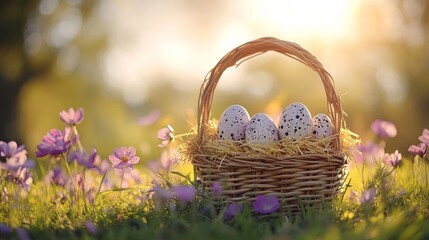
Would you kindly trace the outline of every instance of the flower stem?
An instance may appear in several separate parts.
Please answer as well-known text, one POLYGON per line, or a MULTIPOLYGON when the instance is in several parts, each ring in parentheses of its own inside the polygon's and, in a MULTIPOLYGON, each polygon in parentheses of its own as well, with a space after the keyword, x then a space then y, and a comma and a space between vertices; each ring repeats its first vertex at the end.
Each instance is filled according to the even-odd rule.
POLYGON ((76 192, 77 190, 77 184, 71 173, 71 170, 67 159, 65 155, 63 154, 62 156, 65 161, 66 168, 71 179, 75 189, 76 192))
POLYGON ((107 172, 106 171, 103 175, 103 176, 98 187, 97 194, 100 193, 102 185, 106 176, 107 172))
POLYGON ((120 188, 122 188, 123 179, 124 177, 125 165, 122 165, 122 173, 121 177, 120 188))
POLYGON ((426 191, 428 188, 428 164, 425 162, 423 162, 425 166, 425 177, 426 191))
POLYGON ((77 138, 77 141, 78 147, 81 153, 83 150, 83 148, 79 137, 77 136, 79 136, 76 125, 73 125, 72 128, 74 134, 77 138))

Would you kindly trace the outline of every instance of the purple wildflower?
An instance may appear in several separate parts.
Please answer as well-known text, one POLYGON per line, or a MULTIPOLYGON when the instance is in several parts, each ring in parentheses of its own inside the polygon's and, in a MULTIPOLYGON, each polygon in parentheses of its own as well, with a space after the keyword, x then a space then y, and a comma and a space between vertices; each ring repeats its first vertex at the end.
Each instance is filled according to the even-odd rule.
POLYGON ((11 141, 8 143, 1 141, 0 142, 0 156, 2 157, 11 158, 18 157, 18 158, 25 157, 26 159, 27 150, 26 152, 25 147, 26 146, 22 145, 18 147, 17 143, 15 141, 11 141))
POLYGON ((402 158, 402 156, 397 150, 392 154, 388 154, 386 153, 383 158, 383 162, 387 165, 394 167, 398 166, 402 158))
POLYGON ((10 232, 10 230, 8 226, 2 223, 0 223, 0 236, 7 236, 10 232))
POLYGON ((2 198, 0 198, 0 202, 5 201, 3 202, 8 202, 9 200, 9 194, 7 189, 6 186, 2 189, 4 190, 0 190, 1 192, 0 196, 2 196, 2 198))
POLYGON ((13 181, 20 185, 22 187, 28 192, 33 181, 32 174, 29 168, 19 168, 17 172, 13 173, 11 173, 11 177, 12 176, 14 180, 13 181))
POLYGON ((227 208, 224 213, 224 218, 225 220, 229 220, 233 218, 242 212, 243 207, 241 203, 231 203, 227 208))
POLYGON ((102 192, 105 191, 113 189, 115 185, 114 182, 114 181, 107 177, 105 177, 102 183, 100 191, 102 192))
POLYGON ((425 143, 420 143, 420 144, 416 146, 417 145, 411 145, 408 149, 409 152, 413 154, 418 155, 421 157, 422 157, 426 154, 428 147, 429 146, 425 143))
POLYGON ((16 234, 18 238, 18 239, 23 240, 31 240, 31 238, 28 232, 23 228, 20 227, 16 229, 16 234))
POLYGON ((45 177, 45 182, 49 184, 52 183, 56 184, 57 185, 63 187, 65 186, 68 180, 67 177, 63 171, 60 166, 56 166, 51 170, 50 170, 48 174, 45 177))
POLYGON ((172 197, 172 193, 168 190, 164 188, 157 184, 154 184, 152 188, 152 193, 153 191, 152 197, 155 201, 164 202, 170 200, 172 197))
POLYGON ((97 229, 93 222, 92 222, 88 220, 84 222, 84 224, 87 230, 90 234, 95 235, 97 234, 97 229))
POLYGON ((171 166, 177 164, 179 160, 179 155, 178 157, 177 153, 169 156, 168 153, 168 151, 164 151, 162 154, 160 159, 163 169, 167 172, 169 171, 171 166))
POLYGON ((212 194, 215 196, 220 196, 222 192, 222 187, 220 183, 218 182, 214 182, 210 189, 212 194))
POLYGON ((373 202, 375 198, 375 194, 376 192, 374 188, 370 188, 369 190, 365 191, 363 191, 359 199, 359 202, 362 204, 366 204, 371 203, 373 202))
MULTIPOLYGON (((141 175, 139 171, 137 169, 133 169, 130 171, 124 172, 123 181, 122 187, 127 188, 134 184, 138 184, 138 185, 143 183, 143 180, 141 179, 141 175)), ((119 175, 122 174, 122 171, 118 169, 116 169, 117 171, 115 172, 119 175)))
POLYGON ((112 167, 108 160, 102 160, 102 159, 97 157, 95 160, 96 168, 96 169, 99 173, 103 175, 104 174, 108 172, 111 168, 112 167))
POLYGON ((86 150, 81 151, 77 150, 73 151, 69 154, 69 161, 71 161, 76 160, 76 161, 79 165, 83 166, 88 169, 94 168, 98 167, 94 164, 101 161, 96 149, 92 149, 92 150, 89 156, 86 151, 86 150))
POLYGON ((397 134, 397 130, 395 125, 391 122, 385 121, 378 119, 371 124, 371 128, 374 133, 380 137, 384 138, 391 137, 395 137, 397 134))
POLYGON ((173 190, 177 199, 180 201, 185 203, 190 202, 194 199, 196 194, 196 189, 192 186, 178 185, 173 187, 173 190))
POLYGON ((115 148, 113 154, 109 155, 109 159, 112 163, 114 168, 118 169, 127 168, 133 169, 133 164, 137 164, 138 163, 140 159, 136 154, 136 149, 133 147, 122 147, 120 148, 115 148))
POLYGON ((84 112, 82 108, 80 108, 76 110, 72 108, 69 108, 68 111, 62 110, 59 115, 62 121, 70 125, 76 125, 81 123, 84 119, 84 112))
POLYGON ((174 140, 174 129, 169 125, 167 125, 167 126, 158 131, 157 136, 158 139, 162 141, 161 144, 157 145, 160 147, 164 147, 167 146, 170 142, 174 140))
POLYGON ((1 157, 5 157, 6 159, 5 164, 2 160, 0 163, 0 169, 6 169, 12 171, 16 171, 21 167, 31 167, 35 164, 34 163, 33 161, 27 161, 27 152, 25 149, 24 145, 22 145, 18 147, 17 143, 15 141, 11 141, 8 143, 0 141, 0 155, 1 157))
POLYGON ((151 160, 146 163, 146 166, 151 172, 152 173, 156 175, 158 173, 159 169, 163 168, 161 162, 156 160, 151 160))
POLYGON ((81 173, 77 173, 75 176, 75 180, 77 185, 77 188, 83 191, 84 193, 85 191, 85 185, 84 180, 81 173))
POLYGON ((277 197, 275 196, 270 196, 261 195, 257 196, 254 203, 253 204, 253 208, 255 211, 256 212, 262 214, 267 214, 272 213, 276 211, 280 208, 280 203, 277 197))
POLYGON ((350 191, 349 200, 354 200, 359 201, 359 196, 357 191, 352 190, 350 191))
POLYGON ((63 131, 56 129, 51 129, 43 138, 41 142, 37 147, 38 151, 36 153, 36 157, 42 157, 48 155, 57 156, 68 151, 73 144, 77 141, 77 137, 72 137, 72 130, 70 127, 66 127, 63 131))
POLYGON ((97 191, 96 186, 94 186, 94 179, 91 175, 87 175, 83 177, 82 173, 78 173, 70 177, 74 179, 74 184, 71 180, 67 183, 66 188, 69 192, 70 196, 75 196, 80 194, 81 192, 85 196, 90 204, 94 204, 94 198, 97 191))
POLYGON ((22 187, 27 191, 29 191, 31 184, 33 181, 32 174, 30 170, 27 168, 21 167, 14 171, 10 171, 7 173, 6 180, 10 182, 14 183, 22 187))
POLYGON ((420 135, 419 139, 421 142, 426 144, 429 145, 429 131, 428 129, 424 129, 421 136, 420 135))
POLYGON ((369 142, 365 144, 361 144, 357 146, 356 147, 357 152, 353 152, 353 155, 357 164, 362 164, 365 162, 370 164, 374 162, 378 159, 382 159, 384 155, 384 146, 381 146, 373 142, 369 142))

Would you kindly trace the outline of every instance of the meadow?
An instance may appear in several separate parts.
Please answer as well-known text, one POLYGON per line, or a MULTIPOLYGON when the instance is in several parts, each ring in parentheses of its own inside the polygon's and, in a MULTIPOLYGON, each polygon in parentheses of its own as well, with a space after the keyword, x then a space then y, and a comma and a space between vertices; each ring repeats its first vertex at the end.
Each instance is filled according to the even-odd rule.
POLYGON ((280 213, 281 200, 274 196, 259 195, 255 201, 226 204, 221 208, 214 204, 222 192, 222 185, 215 184, 209 189, 203 189, 199 181, 194 178, 190 162, 184 162, 172 143, 175 134, 170 126, 158 131, 159 146, 165 150, 157 161, 150 162, 145 166, 138 165, 141 160, 133 146, 120 146, 112 150, 112 154, 108 156, 98 156, 96 148, 88 149, 83 145, 85 137, 79 134, 79 125, 84 123, 84 110, 71 108, 60 112, 60 118, 65 124, 64 129, 51 129, 37 146, 36 159, 27 159, 28 148, 15 142, 0 142, 1 163, 0 202, 0 238, 5 239, 346 239, 429 239, 429 215, 428 158, 429 130, 425 128, 408 149, 387 153, 384 148, 397 133, 394 123, 376 119, 370 127, 374 136, 373 141, 361 143, 351 150, 347 164, 347 178, 333 201, 327 202, 322 208, 302 207, 298 214, 280 213))

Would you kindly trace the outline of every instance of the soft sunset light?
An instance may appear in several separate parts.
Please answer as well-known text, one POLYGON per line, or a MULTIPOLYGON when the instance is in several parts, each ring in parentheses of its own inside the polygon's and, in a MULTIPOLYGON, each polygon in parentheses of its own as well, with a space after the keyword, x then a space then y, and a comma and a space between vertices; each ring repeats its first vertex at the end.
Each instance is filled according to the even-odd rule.
POLYGON ((316 35, 328 38, 332 40, 341 36, 352 32, 349 26, 356 4, 355 0, 346 1, 342 0, 335 0, 325 1, 311 0, 293 1, 294 0, 279 1, 275 0, 261 1, 254 0, 252 10, 254 15, 258 16, 258 20, 262 22, 261 25, 268 26, 270 30, 277 33, 282 32, 286 32, 292 36, 312 36, 316 35))
POLYGON ((218 0, 214 1, 98 0, 48 0, 26 1, 2 0, 0 6, 0 217, 0 239, 232 239, 429 239, 429 107, 429 0, 218 0))
MULTIPOLYGON (((238 44, 259 36, 266 36, 286 37, 306 42, 317 36, 318 40, 328 39, 333 44, 353 32, 349 25, 355 6, 355 1, 343 1, 339 0, 325 1, 306 0, 302 1, 255 1, 213 6, 217 13, 208 17, 202 13, 196 12, 190 15, 189 9, 183 5, 177 5, 173 8, 168 3, 148 3, 144 5, 137 2, 131 2, 126 6, 114 1, 104 2, 99 6, 103 16, 111 16, 105 19, 110 27, 106 29, 110 45, 103 56, 103 73, 109 86, 124 92, 124 99, 131 104, 138 104, 145 100, 146 90, 156 76, 165 76, 173 80, 172 84, 179 89, 197 88, 205 74, 216 61, 222 56, 218 53, 228 51, 238 44), (163 14, 158 16, 156 21, 152 21, 154 12, 163 10, 163 14)), ((226 90, 238 89, 240 81, 228 81, 220 87, 226 90)), ((204 7, 204 3, 199 6, 204 7)))

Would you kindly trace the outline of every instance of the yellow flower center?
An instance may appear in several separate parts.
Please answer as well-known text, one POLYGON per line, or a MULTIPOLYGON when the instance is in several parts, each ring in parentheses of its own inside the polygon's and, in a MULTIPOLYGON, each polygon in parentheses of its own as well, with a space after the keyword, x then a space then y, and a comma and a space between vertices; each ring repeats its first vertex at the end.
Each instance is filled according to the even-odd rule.
POLYGON ((122 156, 122 158, 121 158, 123 162, 128 162, 129 160, 130 159, 126 156, 122 156))

